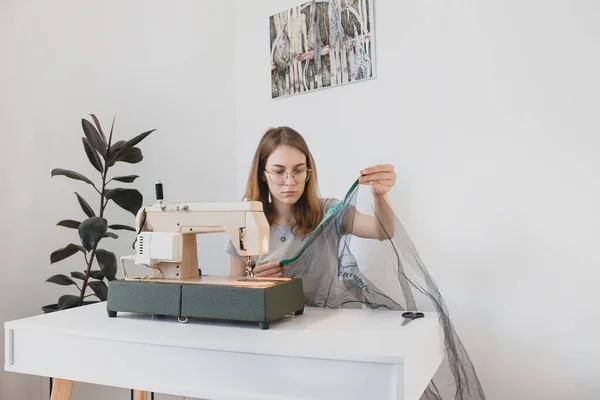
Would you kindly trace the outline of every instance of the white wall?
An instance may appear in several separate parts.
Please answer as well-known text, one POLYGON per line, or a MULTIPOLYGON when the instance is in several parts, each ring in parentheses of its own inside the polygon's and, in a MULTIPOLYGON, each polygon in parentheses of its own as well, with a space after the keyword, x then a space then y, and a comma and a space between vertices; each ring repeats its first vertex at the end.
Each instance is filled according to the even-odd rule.
MULTIPOLYGON (((0 282, 0 321, 38 314, 40 306, 54 301, 65 289, 43 282, 50 274, 71 272, 76 261, 49 266, 49 253, 73 239, 73 232, 53 226, 61 218, 82 217, 72 191, 92 195, 86 186, 50 176, 52 167, 65 166, 94 176, 81 149, 80 118, 94 111, 105 125, 117 114, 116 134, 124 138, 154 127, 158 130, 141 145, 146 158, 141 164, 120 166, 118 172, 141 174, 136 185, 152 203, 154 179, 164 180, 167 197, 174 200, 240 198, 252 152, 266 127, 282 124, 294 126, 305 135, 317 159, 323 195, 341 196, 363 166, 387 161, 396 164, 399 182, 392 195, 396 209, 441 288, 490 399, 594 399, 600 397, 596 371, 600 370, 600 350, 593 334, 599 330, 596 287, 600 257, 594 250, 600 219, 595 207, 599 202, 598 120, 600 5, 587 1, 516 1, 493 4, 378 1, 376 5, 378 79, 280 100, 270 100, 268 15, 299 3, 295 0, 236 1, 235 9, 225 0, 177 2, 103 2, 3 0, 0 5, 0 133, 2 140, 2 278, 0 282)), ((46 380, 0 372, 0 399, 42 399, 46 393, 46 380)), ((83 385, 76 387, 73 399, 129 398, 128 391, 83 385)), ((130 252, 129 237, 110 247, 118 254, 130 252)), ((132 217, 113 206, 109 212, 121 222, 132 217)))
POLYGON ((378 79, 277 100, 270 99, 269 43, 268 16, 300 3, 296 0, 236 1, 237 197, 242 195, 251 157, 261 135, 269 126, 290 125, 302 132, 317 159, 322 195, 342 197, 363 166, 391 162, 397 167, 398 183, 391 196, 397 212, 445 296, 458 331, 472 357, 489 399, 600 399, 598 376, 600 366, 598 291, 600 257, 595 245, 600 227, 600 188, 600 161, 596 155, 599 144, 600 68, 600 4, 589 1, 444 2, 379 0, 376 4, 376 22, 378 79))
MULTIPOLYGON (((0 5, 0 130, 2 149, 2 222, 0 298, 0 322, 38 314, 42 305, 56 302, 57 298, 71 289, 43 282, 49 276, 82 268, 76 257, 50 266, 50 252, 78 239, 75 231, 55 226, 59 219, 84 217, 73 193, 76 189, 96 207, 97 200, 90 186, 61 177, 50 178, 51 168, 58 167, 73 169, 91 177, 97 177, 82 149, 81 118, 96 112, 107 130, 116 114, 115 134, 117 139, 127 139, 152 127, 158 130, 140 144, 146 158, 138 165, 124 164, 114 168, 115 173, 140 175, 134 186, 143 192, 145 203, 154 203, 154 180, 163 179, 167 200, 221 200, 233 197, 234 162, 228 156, 234 138, 233 65, 234 32, 231 23, 234 15, 231 3, 220 0, 166 2, 162 1, 43 1, 3 0, 0 5)), ((47 380, 2 372, 0 376, 0 399, 47 399, 47 380)), ((76 385, 72 399, 129 399, 129 391, 89 385, 76 385)), ((222 253, 206 241, 200 241, 207 268, 224 267, 222 253)), ((121 239, 105 246, 119 255, 131 254, 132 233, 125 233, 121 239)), ((112 222, 133 224, 133 216, 110 204, 107 213, 112 222)))

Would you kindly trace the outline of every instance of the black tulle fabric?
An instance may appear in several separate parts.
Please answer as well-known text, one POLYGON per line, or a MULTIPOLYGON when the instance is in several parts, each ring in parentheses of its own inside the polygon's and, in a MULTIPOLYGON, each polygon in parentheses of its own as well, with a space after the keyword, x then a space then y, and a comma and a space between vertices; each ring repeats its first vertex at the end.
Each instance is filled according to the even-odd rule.
POLYGON ((484 400, 485 395, 472 362, 454 328, 442 296, 433 278, 426 268, 405 229, 391 209, 374 212, 372 206, 370 212, 380 221, 380 215, 392 215, 394 219, 393 230, 388 223, 379 225, 387 228, 384 240, 358 238, 345 232, 352 232, 354 210, 369 214, 357 205, 359 198, 372 202, 373 197, 368 186, 360 186, 356 180, 342 200, 326 214, 320 225, 307 239, 300 251, 290 259, 280 261, 286 277, 303 278, 306 304, 312 306, 334 308, 344 307, 385 309, 397 313, 399 319, 403 311, 416 311, 437 313, 444 337, 445 359, 422 396, 421 400, 484 400))

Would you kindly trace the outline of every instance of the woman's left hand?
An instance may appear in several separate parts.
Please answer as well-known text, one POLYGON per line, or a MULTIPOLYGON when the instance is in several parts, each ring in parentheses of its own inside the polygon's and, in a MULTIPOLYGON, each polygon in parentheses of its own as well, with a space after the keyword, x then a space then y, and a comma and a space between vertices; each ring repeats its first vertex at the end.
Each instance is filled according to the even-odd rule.
POLYGON ((383 195, 389 192, 396 183, 396 174, 393 165, 386 164, 382 165, 378 165, 363 169, 360 172, 359 184, 370 184, 373 195, 383 195))

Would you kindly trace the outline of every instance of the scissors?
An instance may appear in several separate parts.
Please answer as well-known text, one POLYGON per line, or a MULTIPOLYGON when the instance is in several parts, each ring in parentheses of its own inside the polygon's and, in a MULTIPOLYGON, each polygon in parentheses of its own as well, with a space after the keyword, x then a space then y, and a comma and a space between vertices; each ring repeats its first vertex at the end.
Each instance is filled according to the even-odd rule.
POLYGON ((403 312, 402 315, 405 319, 402 323, 401 326, 403 326, 407 324, 413 320, 414 319, 425 317, 423 312, 403 312))

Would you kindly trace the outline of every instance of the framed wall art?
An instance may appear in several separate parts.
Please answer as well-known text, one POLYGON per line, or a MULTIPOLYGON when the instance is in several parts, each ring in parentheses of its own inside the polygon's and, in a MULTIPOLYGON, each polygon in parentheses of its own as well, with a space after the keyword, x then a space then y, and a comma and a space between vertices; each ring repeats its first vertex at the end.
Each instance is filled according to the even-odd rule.
POLYGON ((270 30, 271 77, 272 98, 279 98, 376 78, 374 23, 374 0, 313 0, 269 16, 270 30))

